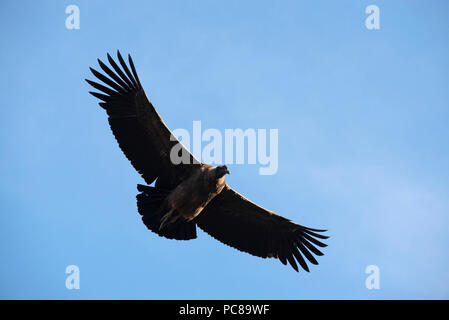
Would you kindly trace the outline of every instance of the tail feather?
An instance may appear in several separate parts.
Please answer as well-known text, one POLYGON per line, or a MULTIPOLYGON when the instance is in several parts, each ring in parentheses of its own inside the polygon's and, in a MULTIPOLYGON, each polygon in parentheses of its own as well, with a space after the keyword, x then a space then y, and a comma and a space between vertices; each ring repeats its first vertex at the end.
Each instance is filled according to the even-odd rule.
POLYGON ((196 238, 196 224, 191 221, 187 221, 179 219, 172 223, 167 225, 160 229, 161 219, 166 212, 164 205, 164 201, 170 191, 154 187, 142 185, 138 184, 137 188, 140 193, 136 196, 138 211, 142 216, 142 220, 147 227, 149 229, 159 235, 170 239, 183 240, 188 240, 196 238))

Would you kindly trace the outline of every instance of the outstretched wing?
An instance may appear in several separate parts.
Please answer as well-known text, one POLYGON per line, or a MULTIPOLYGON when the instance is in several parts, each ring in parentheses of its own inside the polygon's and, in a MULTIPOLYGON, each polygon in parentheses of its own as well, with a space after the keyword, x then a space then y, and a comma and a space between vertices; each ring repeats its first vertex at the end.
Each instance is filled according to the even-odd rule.
POLYGON ((90 69, 94 76, 98 78, 103 84, 85 79, 88 83, 101 92, 89 92, 94 96, 103 101, 98 104, 106 110, 111 129, 121 149, 135 168, 148 184, 152 183, 158 178, 156 184, 160 187, 169 189, 178 184, 199 162, 180 144, 177 149, 178 155, 182 153, 184 157, 189 159, 188 163, 173 163, 170 158, 170 153, 173 147, 180 142, 174 137, 146 96, 137 74, 131 57, 128 55, 130 70, 126 64, 119 51, 117 51, 117 58, 122 68, 107 54, 108 60, 113 70, 98 59, 99 64, 105 75, 91 68, 90 69))
POLYGON ((312 253, 320 257, 323 253, 316 248, 327 246, 316 238, 325 239, 329 237, 316 233, 327 231, 308 228, 297 224, 257 205, 245 198, 227 186, 212 200, 197 217, 196 221, 199 227, 214 238, 234 248, 263 258, 272 257, 278 258, 285 265, 289 262, 294 269, 298 271, 297 261, 304 270, 310 271, 304 257, 313 264, 318 264, 312 253))

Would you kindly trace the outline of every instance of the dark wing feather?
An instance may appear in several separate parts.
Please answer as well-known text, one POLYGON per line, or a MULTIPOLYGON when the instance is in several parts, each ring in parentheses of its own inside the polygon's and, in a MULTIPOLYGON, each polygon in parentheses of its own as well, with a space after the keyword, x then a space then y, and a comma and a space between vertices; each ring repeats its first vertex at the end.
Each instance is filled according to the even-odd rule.
POLYGON ((304 227, 259 206, 245 198, 227 186, 208 204, 196 219, 198 226, 208 234, 220 241, 239 250, 264 258, 273 257, 277 258, 284 264, 289 263, 298 272, 297 261, 304 270, 309 271, 306 260, 313 264, 319 264, 312 254, 323 255, 315 246, 323 247, 327 246, 316 238, 325 239, 329 237, 316 233, 327 231, 304 227))
POLYGON ((94 96, 101 100, 100 106, 105 109, 109 117, 108 121, 112 131, 121 149, 135 168, 148 184, 152 183, 158 178, 157 185, 168 189, 174 187, 200 163, 182 146, 184 154, 188 154, 191 164, 173 164, 170 159, 170 152, 175 144, 180 143, 172 134, 146 96, 136 72, 132 58, 128 56, 130 70, 119 52, 117 52, 118 63, 107 53, 107 57, 112 69, 98 59, 100 67, 105 73, 105 75, 91 68, 90 69, 94 76, 104 84, 85 79, 89 84, 100 92, 89 92, 94 96))

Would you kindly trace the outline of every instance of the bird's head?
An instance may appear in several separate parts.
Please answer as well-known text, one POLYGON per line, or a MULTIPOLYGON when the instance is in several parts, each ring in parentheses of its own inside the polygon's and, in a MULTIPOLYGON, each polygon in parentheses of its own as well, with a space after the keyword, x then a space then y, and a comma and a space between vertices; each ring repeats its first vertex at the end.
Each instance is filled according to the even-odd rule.
POLYGON ((215 170, 217 179, 222 177, 226 174, 230 174, 229 170, 228 170, 227 166, 223 165, 225 166, 217 166, 215 170))

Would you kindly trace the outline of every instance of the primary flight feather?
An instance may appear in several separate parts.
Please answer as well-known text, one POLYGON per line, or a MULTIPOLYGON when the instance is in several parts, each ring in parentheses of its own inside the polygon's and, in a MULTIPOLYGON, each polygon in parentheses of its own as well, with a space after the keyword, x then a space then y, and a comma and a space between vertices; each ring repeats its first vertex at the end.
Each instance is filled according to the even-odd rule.
POLYGON ((313 255, 324 255, 317 247, 327 246, 319 240, 329 238, 319 233, 326 231, 302 226, 259 206, 242 196, 227 185, 225 177, 229 172, 226 166, 213 166, 199 162, 172 134, 146 96, 139 79, 132 58, 128 55, 129 68, 119 51, 117 51, 117 62, 107 53, 110 68, 98 59, 99 66, 105 74, 90 68, 94 76, 104 84, 85 79, 89 84, 100 92, 89 92, 100 100, 100 106, 106 110, 110 127, 121 149, 148 185, 138 185, 137 206, 145 225, 152 231, 159 235, 170 239, 187 240, 196 238, 196 225, 216 239, 239 250, 264 258, 270 257, 277 258, 284 264, 288 263, 298 272, 298 263, 304 270, 309 271, 306 260, 313 264, 319 264, 313 255), (175 165, 170 158, 170 153, 175 146, 183 153, 188 155, 189 160, 175 165))

